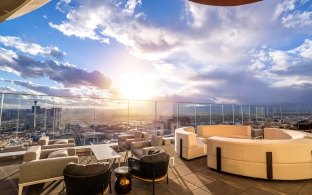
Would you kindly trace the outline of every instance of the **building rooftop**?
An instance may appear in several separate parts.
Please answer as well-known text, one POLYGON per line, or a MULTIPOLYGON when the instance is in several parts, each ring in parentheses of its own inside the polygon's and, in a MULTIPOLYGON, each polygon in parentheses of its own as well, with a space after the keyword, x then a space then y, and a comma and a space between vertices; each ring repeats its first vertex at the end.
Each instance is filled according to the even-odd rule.
MULTIPOLYGON (((175 167, 170 162, 169 173, 169 184, 167 184, 165 180, 156 184, 156 194, 169 195, 180 194, 178 195, 188 194, 204 195, 211 194, 240 194, 244 195, 249 194, 257 194, 261 195, 266 194, 290 194, 307 195, 312 193, 312 179, 296 181, 275 181, 260 179, 249 178, 225 173, 219 173, 211 169, 207 168, 207 158, 203 157, 188 161, 182 160, 175 154, 170 154, 175 156, 175 167)), ((0 161, 0 194, 13 195, 17 194, 18 187, 19 165, 21 163, 21 159, 14 159, 16 160, 0 161)), ((29 186, 24 188, 23 194, 66 194, 65 189, 64 181, 54 181, 56 182, 51 182, 29 186)), ((132 191, 128 194, 139 194, 137 195, 151 194, 153 184, 140 181, 136 179, 132 179, 132 191)), ((80 163, 85 164, 96 162, 94 157, 81 155, 79 158, 80 163)), ((115 177, 112 172, 112 195, 116 194, 114 190, 114 185, 115 177)))

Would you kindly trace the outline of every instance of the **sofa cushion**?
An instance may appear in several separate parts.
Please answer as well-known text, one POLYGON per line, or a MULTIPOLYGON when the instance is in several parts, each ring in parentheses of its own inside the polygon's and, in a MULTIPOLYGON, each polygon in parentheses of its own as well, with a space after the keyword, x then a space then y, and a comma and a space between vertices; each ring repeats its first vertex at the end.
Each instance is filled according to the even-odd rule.
POLYGON ((68 174, 78 176, 86 176, 95 174, 100 173, 106 172, 110 167, 108 162, 102 162, 100 163, 95 163, 84 165, 83 164, 69 163, 65 168, 65 170, 68 174))
POLYGON ((152 135, 151 142, 151 146, 161 146, 163 141, 163 137, 162 136, 152 135))
POLYGON ((164 161, 169 160, 169 156, 165 151, 161 150, 157 151, 155 151, 151 154, 149 155, 145 155, 141 157, 140 156, 140 161, 150 163, 160 162, 164 161))
POLYGON ((64 139, 60 139, 62 140, 57 140, 53 143, 56 144, 68 144, 68 140, 64 139))
POLYGON ((58 151, 51 152, 48 156, 47 158, 53 158, 64 157, 68 156, 68 151, 66 150, 56 150, 58 151))

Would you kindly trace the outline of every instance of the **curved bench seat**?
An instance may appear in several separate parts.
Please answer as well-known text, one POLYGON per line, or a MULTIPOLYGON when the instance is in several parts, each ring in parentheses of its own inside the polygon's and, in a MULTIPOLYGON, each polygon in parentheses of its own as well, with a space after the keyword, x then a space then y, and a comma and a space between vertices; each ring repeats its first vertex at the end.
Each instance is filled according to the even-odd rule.
POLYGON ((308 179, 312 178, 312 140, 309 134, 295 131, 270 128, 265 128, 265 138, 271 138, 262 140, 240 139, 213 136, 207 139, 207 166, 214 169, 218 169, 225 172, 246 176, 258 178, 284 180, 295 180, 308 179), (219 164, 218 166, 217 153, 217 147, 220 152, 219 164))

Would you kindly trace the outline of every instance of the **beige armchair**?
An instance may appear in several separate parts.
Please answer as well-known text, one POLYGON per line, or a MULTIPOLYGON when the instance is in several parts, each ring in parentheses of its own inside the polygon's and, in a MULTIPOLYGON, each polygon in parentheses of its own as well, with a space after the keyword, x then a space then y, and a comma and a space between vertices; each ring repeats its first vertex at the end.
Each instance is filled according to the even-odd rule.
POLYGON ((148 139, 149 138, 149 134, 145 132, 139 131, 134 131, 130 133, 132 134, 128 134, 120 135, 118 137, 118 151, 121 147, 121 149, 126 150, 130 150, 131 148, 131 142, 138 141, 144 141, 148 139))
POLYGON ((189 126, 191 127, 185 127, 179 128, 175 130, 175 152, 181 157, 188 160, 199 157, 204 156, 207 154, 207 146, 204 142, 204 138, 196 137, 195 131, 194 127, 189 126))
POLYGON ((33 146, 28 149, 24 155, 23 163, 20 166, 20 173, 18 185, 19 186, 18 195, 21 195, 24 186, 47 182, 57 180, 63 179, 63 171, 67 164, 71 162, 78 163, 78 156, 76 156, 76 152, 75 148, 59 149, 55 149, 41 150, 41 146, 33 146))
POLYGON ((138 158, 139 158, 144 155, 147 155, 148 153, 148 151, 157 149, 156 145, 157 146, 161 146, 164 144, 162 136, 152 135, 152 136, 151 140, 140 141, 136 141, 131 143, 131 153, 132 157, 134 156, 138 158))
POLYGON ((40 138, 37 143, 42 146, 40 147, 43 149, 63 148, 70 147, 75 147, 75 140, 73 139, 61 139, 49 140, 49 138, 48 136, 44 136, 40 138))
POLYGON ((132 131, 131 134, 127 135, 119 135, 118 138, 118 152, 121 149, 126 151, 125 157, 125 161, 128 157, 128 151, 131 150, 131 143, 137 141, 144 141, 148 140, 149 136, 149 134, 145 132, 139 131, 132 131))

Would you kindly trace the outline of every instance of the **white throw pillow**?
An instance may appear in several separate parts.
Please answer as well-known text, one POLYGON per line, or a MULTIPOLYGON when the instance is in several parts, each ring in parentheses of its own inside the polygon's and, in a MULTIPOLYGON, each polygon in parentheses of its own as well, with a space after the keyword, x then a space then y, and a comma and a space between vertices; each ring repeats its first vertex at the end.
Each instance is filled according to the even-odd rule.
POLYGON ((53 143, 55 144, 68 144, 68 140, 64 139, 62 140, 58 140, 53 143))
POLYGON ((58 151, 51 152, 48 156, 48 158, 53 158, 64 157, 68 156, 68 151, 66 150, 56 150, 58 151))

